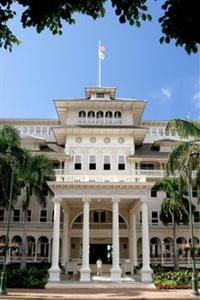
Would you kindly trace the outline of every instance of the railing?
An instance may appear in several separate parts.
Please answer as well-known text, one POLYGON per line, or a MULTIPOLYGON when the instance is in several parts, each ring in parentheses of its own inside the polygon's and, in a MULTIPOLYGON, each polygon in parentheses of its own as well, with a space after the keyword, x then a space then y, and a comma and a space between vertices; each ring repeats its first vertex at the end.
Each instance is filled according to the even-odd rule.
POLYGON ((104 117, 106 118, 102 118, 86 117, 88 118, 82 117, 84 118, 79 118, 79 124, 98 124, 96 125, 101 124, 122 124, 122 122, 121 118, 111 118, 107 117, 109 118, 104 117))
MULTIPOLYGON (((26 222, 26 229, 41 229, 43 230, 48 229, 52 229, 53 227, 53 222, 26 222)), ((10 228, 13 229, 13 228, 17 229, 19 228, 23 228, 24 224, 25 223, 21 221, 19 222, 11 222, 10 224, 10 228)), ((5 222, 0 222, 1 229, 2 228, 6 228, 7 223, 5 222)), ((63 224, 64 223, 60 223, 61 229, 63 225, 63 224)))
POLYGON ((112 175, 108 176, 92 175, 73 175, 59 174, 61 175, 56 175, 56 181, 60 182, 77 183, 142 183, 146 182, 146 177, 144 176, 136 176, 132 175, 126 176, 120 176, 112 175))
POLYGON ((154 170, 146 169, 136 169, 135 172, 136 175, 143 175, 151 177, 161 177, 165 175, 165 170, 153 169, 154 170))
MULTIPOLYGON (((174 265, 174 261, 173 257, 166 257, 168 258, 162 257, 151 257, 150 260, 151 264, 158 265, 156 264, 161 264, 163 266, 172 266, 174 265)), ((185 257, 177 258, 178 265, 182 267, 191 267, 192 263, 192 259, 189 255, 188 257, 185 257)), ((200 257, 196 257, 195 259, 196 261, 196 265, 199 269, 200 267, 200 257)), ((142 257, 138 258, 138 263, 141 264, 142 264, 142 257)))

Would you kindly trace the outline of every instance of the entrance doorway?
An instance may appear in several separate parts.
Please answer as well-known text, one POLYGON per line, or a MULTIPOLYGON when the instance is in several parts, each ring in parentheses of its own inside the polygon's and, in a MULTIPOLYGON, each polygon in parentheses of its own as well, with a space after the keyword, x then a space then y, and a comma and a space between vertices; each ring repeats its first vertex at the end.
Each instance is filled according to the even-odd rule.
POLYGON ((90 264, 96 264, 96 261, 100 258, 103 264, 112 264, 112 244, 90 244, 90 264))

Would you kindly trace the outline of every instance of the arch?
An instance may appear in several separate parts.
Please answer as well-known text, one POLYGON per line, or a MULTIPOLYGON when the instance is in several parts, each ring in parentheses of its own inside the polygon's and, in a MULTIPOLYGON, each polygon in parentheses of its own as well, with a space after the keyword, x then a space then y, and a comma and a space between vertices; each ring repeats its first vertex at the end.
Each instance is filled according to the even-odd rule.
POLYGON ((105 113, 105 117, 108 118, 112 118, 113 116, 113 115, 112 111, 108 111, 105 113))
POLYGON ((116 111, 114 114, 114 117, 120 119, 121 117, 121 112, 120 111, 116 111))
POLYGON ((48 257, 49 251, 49 241, 47 237, 45 236, 41 236, 38 238, 37 245, 37 256, 44 257, 48 257))
POLYGON ((160 253, 161 247, 161 240, 157 237, 152 237, 150 241, 150 253, 151 257, 158 257, 162 254, 160 253))
POLYGON ((184 237, 180 236, 182 237, 178 237, 176 240, 177 247, 178 253, 178 257, 182 257, 182 256, 186 255, 185 250, 185 246, 187 245, 187 241, 184 237))
MULTIPOLYGON (((194 239, 194 244, 198 244, 200 241, 198 237, 194 236, 193 241, 194 239)), ((191 239, 190 237, 189 242, 191 245, 191 239)))
POLYGON ((173 239, 170 237, 165 237, 162 242, 162 252, 164 257, 171 257, 173 252, 172 245, 173 247, 173 239))
POLYGON ((3 235, 1 236, 0 237, 0 243, 4 243, 6 239, 6 237, 7 236, 3 235))
POLYGON ((97 119, 105 117, 104 116, 104 115, 103 111, 97 111, 96 116, 97 119))
POLYGON ((138 258, 142 258, 142 237, 141 237, 137 239, 137 254, 138 258))
POLYGON ((80 111, 79 114, 79 118, 85 118, 86 116, 86 112, 84 111, 80 111))
POLYGON ((87 115, 88 118, 95 118, 95 112, 93 111, 89 111, 87 115))
POLYGON ((27 255, 32 257, 33 256, 35 255, 35 238, 32 236, 27 236, 27 240, 26 238, 27 244, 27 255))
MULTIPOLYGON (((81 216, 83 216, 83 211, 82 211, 78 213, 72 220, 70 224, 70 227, 71 229, 76 220, 77 219, 81 216)), ((96 210, 107 211, 111 211, 112 213, 112 209, 103 207, 99 208, 94 208, 90 209, 90 212, 96 210)), ((123 214, 119 213, 119 218, 120 216, 121 220, 122 218, 125 224, 127 229, 129 228, 128 222, 126 218, 123 214)), ((82 222, 78 222, 76 223, 80 223, 82 222)))
POLYGON ((20 236, 16 235, 17 236, 13 236, 13 238, 11 240, 11 244, 16 245, 16 248, 11 248, 11 256, 17 256, 21 255, 22 251, 22 238, 20 236))

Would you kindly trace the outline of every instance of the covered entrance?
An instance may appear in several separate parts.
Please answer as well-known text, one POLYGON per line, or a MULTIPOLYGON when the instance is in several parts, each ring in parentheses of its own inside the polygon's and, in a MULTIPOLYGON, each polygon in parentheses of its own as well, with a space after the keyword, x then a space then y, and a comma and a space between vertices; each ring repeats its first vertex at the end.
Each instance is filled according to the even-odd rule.
POLYGON ((89 258, 90 264, 96 264, 96 261, 100 258, 103 264, 112 264, 112 244, 90 244, 90 260, 89 258))

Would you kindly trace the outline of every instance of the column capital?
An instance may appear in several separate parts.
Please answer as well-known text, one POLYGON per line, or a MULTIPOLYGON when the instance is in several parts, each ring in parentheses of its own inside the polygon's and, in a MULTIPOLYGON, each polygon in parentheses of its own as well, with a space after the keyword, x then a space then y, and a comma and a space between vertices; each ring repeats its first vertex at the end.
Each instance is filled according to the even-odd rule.
POLYGON ((91 199, 89 198, 83 198, 82 201, 84 203, 90 203, 91 201, 91 199))
POLYGON ((119 203, 120 202, 120 198, 116 197, 113 197, 112 200, 113 203, 119 203))
POLYGON ((52 198, 53 203, 56 204, 60 204, 62 200, 62 199, 58 197, 53 197, 55 198, 52 198))
POLYGON ((149 197, 147 196, 143 197, 140 199, 141 204, 148 204, 149 200, 149 197))

